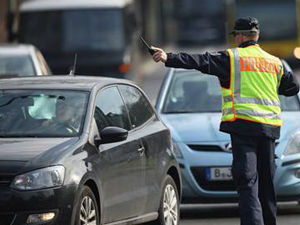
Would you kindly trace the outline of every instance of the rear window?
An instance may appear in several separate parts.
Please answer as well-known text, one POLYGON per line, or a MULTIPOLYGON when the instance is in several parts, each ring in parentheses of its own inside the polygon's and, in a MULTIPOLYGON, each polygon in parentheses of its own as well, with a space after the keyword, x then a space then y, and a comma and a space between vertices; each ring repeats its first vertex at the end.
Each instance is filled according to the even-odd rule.
POLYGON ((33 62, 30 56, 28 55, 2 55, 0 52, 0 76, 3 75, 12 75, 25 76, 29 76, 36 75, 36 72, 34 68, 33 62))

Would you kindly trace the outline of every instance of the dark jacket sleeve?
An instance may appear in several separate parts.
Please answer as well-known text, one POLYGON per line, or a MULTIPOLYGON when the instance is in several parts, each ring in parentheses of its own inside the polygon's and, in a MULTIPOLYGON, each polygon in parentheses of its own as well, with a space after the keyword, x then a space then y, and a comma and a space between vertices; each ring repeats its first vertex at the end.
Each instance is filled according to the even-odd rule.
POLYGON ((278 92, 281 95, 287 96, 291 96, 296 95, 299 91, 299 84, 297 79, 294 75, 292 70, 284 60, 283 62, 282 60, 284 73, 281 79, 281 80, 278 92))
POLYGON ((219 52, 200 54, 193 54, 181 53, 177 54, 169 53, 167 55, 167 62, 164 64, 168 67, 178 68, 191 69, 195 69, 200 71, 204 73, 214 75, 218 77, 220 81, 223 80, 229 80, 230 76, 230 61, 229 56, 227 51, 219 51, 219 52))

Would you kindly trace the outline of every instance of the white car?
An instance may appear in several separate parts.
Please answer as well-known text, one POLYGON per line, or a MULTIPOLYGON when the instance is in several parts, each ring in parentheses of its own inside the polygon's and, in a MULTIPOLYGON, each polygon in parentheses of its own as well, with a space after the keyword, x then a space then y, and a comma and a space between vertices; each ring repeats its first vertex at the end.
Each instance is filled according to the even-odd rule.
POLYGON ((0 44, 0 77, 19 76, 35 76, 50 75, 52 74, 47 63, 42 54, 35 46, 26 44, 0 44))

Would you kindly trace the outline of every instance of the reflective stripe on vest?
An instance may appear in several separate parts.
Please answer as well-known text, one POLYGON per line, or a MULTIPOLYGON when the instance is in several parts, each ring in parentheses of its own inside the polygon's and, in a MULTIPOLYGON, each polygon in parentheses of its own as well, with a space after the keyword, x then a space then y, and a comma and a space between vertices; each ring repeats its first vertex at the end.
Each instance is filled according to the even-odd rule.
POLYGON ((228 89, 222 88, 222 121, 231 121, 239 119, 249 120, 255 122, 279 126, 282 125, 280 103, 277 92, 283 72, 281 61, 277 58, 263 51, 258 45, 242 48, 228 49, 230 60, 231 69, 230 88, 228 89))

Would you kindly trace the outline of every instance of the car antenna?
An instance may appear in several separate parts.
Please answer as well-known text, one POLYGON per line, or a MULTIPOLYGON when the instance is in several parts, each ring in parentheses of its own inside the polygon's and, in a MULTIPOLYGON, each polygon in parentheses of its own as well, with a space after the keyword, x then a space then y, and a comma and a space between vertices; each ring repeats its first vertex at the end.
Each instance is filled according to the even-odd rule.
POLYGON ((75 73, 77 60, 77 53, 75 53, 74 61, 73 66, 73 67, 70 71, 69 75, 73 75, 74 77, 75 73))

